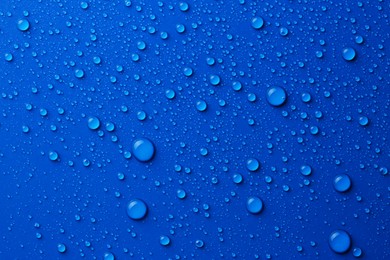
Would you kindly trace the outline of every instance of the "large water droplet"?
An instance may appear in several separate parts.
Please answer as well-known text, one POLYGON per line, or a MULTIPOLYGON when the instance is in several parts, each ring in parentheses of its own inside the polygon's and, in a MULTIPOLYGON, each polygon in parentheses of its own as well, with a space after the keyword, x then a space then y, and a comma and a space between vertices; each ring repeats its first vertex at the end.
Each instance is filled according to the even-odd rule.
POLYGON ((332 232, 330 236, 329 237, 329 245, 332 250, 337 253, 343 253, 347 252, 351 245, 351 241, 350 237, 348 233, 342 230, 337 230, 333 232, 332 232))
POLYGON ((247 206, 246 206, 248 211, 253 214, 257 214, 261 212, 263 208, 263 203, 261 199, 255 196, 252 196, 247 199, 247 206))
POLYGON ((147 213, 148 209, 146 203, 139 199, 134 199, 130 201, 127 206, 127 213, 130 218, 135 220, 139 220, 145 217, 147 213))
POLYGON ((155 148, 152 142, 149 140, 145 138, 140 138, 135 140, 132 147, 132 151, 134 155, 136 158, 137 159, 142 162, 146 162, 152 159, 155 153, 155 148))

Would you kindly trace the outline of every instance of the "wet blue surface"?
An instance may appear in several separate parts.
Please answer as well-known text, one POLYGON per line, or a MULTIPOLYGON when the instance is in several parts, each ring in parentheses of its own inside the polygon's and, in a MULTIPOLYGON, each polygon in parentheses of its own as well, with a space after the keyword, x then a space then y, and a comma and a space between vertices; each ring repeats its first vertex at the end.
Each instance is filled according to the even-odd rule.
POLYGON ((389 46, 389 3, 385 1, 253 1, 246 0, 173 2, 116 0, 76 1, 6 0, 0 2, 0 206, 0 259, 354 259, 390 259, 389 232, 389 124, 390 86, 388 50, 389 46), (270 96, 269 89, 279 90, 270 96))

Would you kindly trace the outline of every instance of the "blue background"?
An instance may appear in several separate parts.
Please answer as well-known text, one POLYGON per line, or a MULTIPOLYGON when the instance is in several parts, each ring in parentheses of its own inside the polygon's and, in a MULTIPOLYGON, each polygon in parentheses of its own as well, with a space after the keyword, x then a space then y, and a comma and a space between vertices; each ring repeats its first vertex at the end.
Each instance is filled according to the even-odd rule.
POLYGON ((84 10, 80 1, 2 0, 0 4, 0 184, 0 259, 101 259, 109 251, 118 259, 256 259, 290 259, 295 258, 354 259, 353 248, 361 248, 365 259, 389 259, 389 152, 389 3, 385 1, 205 1, 188 1, 189 10, 182 12, 178 1, 87 1, 88 7, 84 10), (133 141, 140 137, 151 139, 157 151, 150 162, 140 162, 130 155, 133 141), (345 254, 336 254, 329 248, 328 239, 331 232, 339 229, 347 231, 352 239, 351 249, 345 254), (131 220, 126 213, 127 203, 134 198, 144 199, 150 210, 142 221, 131 220), (272 107, 266 100, 266 90, 273 86, 284 87, 288 97, 283 107, 272 107), (335 175, 344 173, 351 177, 352 187, 345 193, 338 193, 333 186, 335 175), (251 195, 263 199, 264 207, 259 215, 247 212, 246 201, 251 195), (345 47, 355 48, 357 55, 351 63, 343 59, 342 52, 345 47), (256 158, 261 164, 259 171, 251 172, 245 167, 248 158, 256 158), (89 116, 97 116, 102 124, 96 132, 88 128, 89 116), (263 17, 264 25, 259 31, 250 26, 253 17, 263 17), (18 19, 28 19, 31 28, 24 32, 17 29, 18 19), (304 177, 300 172, 301 165, 311 165, 312 174, 304 177), (207 111, 201 112, 195 108, 199 99, 207 102, 207 111), (160 245, 160 235, 170 236, 171 244, 166 247, 160 245), (222 80, 218 86, 210 85, 210 75, 218 75, 222 80), (237 185, 232 181, 235 173, 243 175, 243 182, 237 185), (186 198, 181 200, 176 196, 178 188, 186 191, 186 198), (234 80, 243 83, 240 92, 232 89, 234 80), (57 251, 57 243, 63 243, 67 249, 63 255, 57 251), (48 156, 51 151, 57 151, 59 159, 52 162, 48 156), (165 93, 169 88, 175 91, 175 99, 168 99, 165 93), (105 129, 106 122, 115 123, 115 131, 110 132, 105 129), (310 93, 312 99, 307 103, 302 101, 302 93, 310 93), (367 126, 359 125, 362 115, 370 119, 367 126), (75 76, 76 69, 82 69, 86 74, 80 79, 75 76), (181 34, 176 31, 176 24, 183 24, 186 29, 181 34), (185 67, 192 68, 193 74, 188 78, 183 72, 185 67), (147 43, 144 51, 136 48, 139 41, 147 43), (141 110, 147 114, 145 121, 136 117, 141 110), (208 56, 216 59, 213 66, 206 65, 208 56), (315 136, 309 132, 314 125, 320 129, 315 136), (289 29, 286 37, 279 34, 282 27, 289 29), (248 94, 256 94, 255 103, 248 100, 248 94), (195 246, 196 239, 204 242, 202 249, 195 246), (200 148, 208 148, 207 156, 200 155, 200 148), (363 36, 363 44, 356 43, 355 36, 363 36), (168 39, 162 39, 160 32, 168 32, 168 39), (132 61, 132 54, 139 54, 139 61, 132 61), (97 56, 102 59, 98 65, 92 61, 97 56), (322 118, 316 118, 316 110, 322 112, 322 118), (82 165, 85 158, 91 162, 89 166, 82 165), (120 172, 126 176, 124 180, 117 179, 120 172), (272 183, 265 182, 266 176, 272 177, 272 183), (3 57, 12 53, 11 62, 3 57), (46 109, 47 115, 41 116, 41 109, 46 109), (27 126, 30 130, 25 134, 22 127, 27 126))

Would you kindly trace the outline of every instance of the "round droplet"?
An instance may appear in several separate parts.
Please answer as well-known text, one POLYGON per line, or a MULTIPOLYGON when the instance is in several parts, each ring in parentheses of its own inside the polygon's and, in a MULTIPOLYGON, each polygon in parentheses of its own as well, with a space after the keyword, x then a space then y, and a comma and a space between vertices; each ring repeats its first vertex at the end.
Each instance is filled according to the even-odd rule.
POLYGON ((263 207, 263 203, 261 199, 255 196, 252 196, 247 199, 247 203, 246 206, 248 211, 253 214, 258 214, 262 211, 263 207))
POLYGON ((58 153, 54 151, 50 151, 49 154, 49 158, 51 161, 55 161, 59 158, 58 153))
POLYGON ((160 237, 160 244, 164 246, 168 246, 170 243, 170 238, 167 236, 163 236, 165 235, 161 236, 160 237))
POLYGON ((333 232, 332 232, 329 237, 329 245, 332 250, 337 253, 344 253, 348 251, 351 245, 351 239, 348 233, 342 230, 337 230, 333 232))
POLYGON ((257 171, 259 169, 260 165, 259 161, 257 159, 251 158, 249 160, 248 158, 246 165, 248 170, 252 172, 257 171))
POLYGON ((362 256, 362 250, 359 248, 354 248, 353 251, 353 256, 357 258, 360 258, 358 257, 362 256))
POLYGON ((111 253, 110 252, 106 252, 104 255, 104 260, 115 260, 115 256, 111 253))
POLYGON ((196 106, 197 110, 201 112, 205 111, 207 108, 207 103, 205 101, 201 100, 199 101, 197 101, 196 106))
POLYGON ((280 30, 280 35, 285 36, 287 36, 288 32, 289 32, 287 28, 283 27, 281 27, 280 30))
POLYGON ((311 101, 311 95, 308 93, 303 93, 301 97, 303 102, 307 103, 311 101))
POLYGON ((76 69, 75 72, 75 76, 78 78, 83 78, 84 76, 84 71, 81 69, 76 69))
POLYGON ((172 99, 175 98, 175 94, 176 95, 174 90, 170 89, 166 90, 165 94, 168 99, 172 99))
POLYGON ((178 189, 177 192, 177 197, 180 199, 184 199, 186 196, 186 192, 184 190, 180 189, 178 189))
POLYGON ((187 67, 185 68, 184 68, 183 72, 186 77, 188 77, 192 76, 193 72, 193 70, 191 68, 187 67))
POLYGON ((340 174, 335 177, 334 180, 333 184, 336 191, 341 192, 345 192, 349 190, 351 186, 351 180, 349 176, 345 174, 340 174))
POLYGON ((21 31, 26 31, 30 28, 30 24, 28 20, 24 19, 19 19, 21 20, 18 20, 17 24, 17 28, 21 31))
POLYGON ((136 158, 137 159, 142 162, 146 162, 152 159, 155 153, 155 148, 152 142, 149 140, 145 138, 140 138, 135 140, 132 147, 132 151, 134 155, 136 158))
POLYGON ((67 252, 66 251, 66 246, 64 244, 60 243, 58 245, 57 243, 57 248, 58 252, 63 253, 67 252))
POLYGON ((356 54, 355 50, 351 47, 348 47, 343 49, 342 54, 343 58, 347 61, 351 61, 355 59, 356 55, 356 54))
POLYGON ((88 122, 88 126, 91 130, 95 130, 99 128, 100 126, 100 120, 96 117, 89 117, 88 122))
POLYGON ((264 24, 264 20, 260 17, 256 17, 252 19, 252 26, 254 29, 258 29, 257 30, 262 28, 264 24))
POLYGON ((210 78, 210 83, 215 86, 216 86, 221 83, 219 82, 221 81, 219 76, 217 75, 211 75, 210 78))
POLYGON ((130 201, 127 206, 127 213, 130 218, 134 220, 139 220, 145 217, 147 213, 148 209, 146 203, 139 199, 134 199, 130 201))
POLYGON ((196 247, 201 248, 204 246, 204 242, 201 240, 196 240, 195 243, 196 247))
POLYGON ((176 31, 181 34, 185 32, 185 26, 182 24, 177 24, 176 27, 176 31))
POLYGON ((369 122, 368 118, 364 116, 361 116, 359 119, 359 124, 362 126, 367 126, 369 122))
POLYGON ((243 178, 241 174, 237 173, 233 175, 233 182, 237 184, 240 184, 243 180, 243 178))
POLYGON ((312 171, 311 167, 306 165, 302 165, 304 166, 301 166, 300 171, 302 175, 307 176, 311 175, 312 171))
POLYGON ((275 106, 280 106, 285 103, 287 97, 286 93, 284 89, 280 87, 272 87, 267 90, 267 100, 270 105, 275 106))
POLYGON ((184 2, 180 2, 179 5, 180 10, 183 12, 184 12, 188 11, 189 7, 188 3, 184 2))

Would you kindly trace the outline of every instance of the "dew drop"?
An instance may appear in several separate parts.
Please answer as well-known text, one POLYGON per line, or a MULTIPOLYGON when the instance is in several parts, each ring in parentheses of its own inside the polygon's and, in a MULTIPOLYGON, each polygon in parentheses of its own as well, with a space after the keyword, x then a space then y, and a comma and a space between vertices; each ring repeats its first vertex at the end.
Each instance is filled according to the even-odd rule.
POLYGON ((280 87, 272 87, 267 90, 267 100, 270 105, 275 106, 280 106, 284 104, 285 102, 287 97, 286 93, 284 89, 280 87))
POLYGON ((330 247, 334 252, 342 254, 348 251, 351 245, 351 240, 350 235, 346 232, 342 230, 336 230, 331 233, 329 237, 329 245, 330 247))
POLYGON ((132 151, 137 160, 141 161, 142 162, 146 162, 152 159, 155 153, 155 148, 153 144, 149 139, 144 138, 141 138, 137 139, 133 142, 132 151))
POLYGON ((258 214, 262 211, 263 207, 263 203, 261 199, 255 196, 252 196, 247 199, 247 201, 246 206, 248 211, 252 214, 258 214))
POLYGON ((147 206, 144 201, 143 201, 139 199, 134 199, 130 201, 127 206, 127 213, 130 218, 134 220, 138 220, 143 219, 146 215, 148 210, 147 206))
POLYGON ((22 32, 29 30, 30 26, 30 24, 28 20, 24 19, 20 19, 20 21, 19 19, 17 23, 17 27, 20 31, 24 31, 22 32))
POLYGON ((345 192, 349 190, 351 186, 351 180, 349 176, 345 174, 340 174, 335 177, 334 180, 333 184, 336 191, 341 192, 345 192))
POLYGON ((343 49, 342 54, 343 58, 347 61, 351 61, 355 59, 356 55, 356 54, 355 50, 351 47, 348 47, 343 49))

